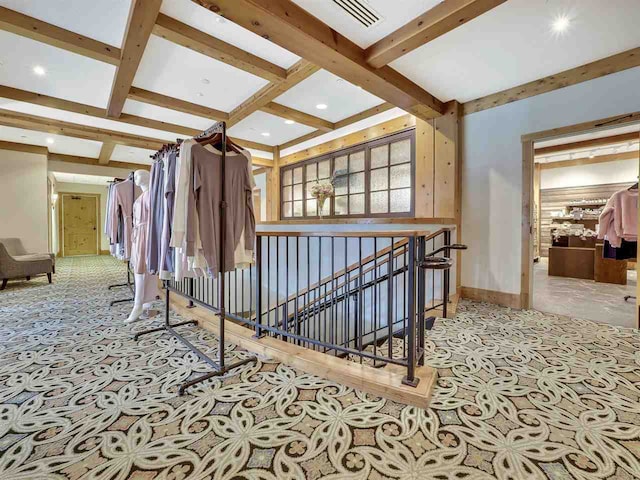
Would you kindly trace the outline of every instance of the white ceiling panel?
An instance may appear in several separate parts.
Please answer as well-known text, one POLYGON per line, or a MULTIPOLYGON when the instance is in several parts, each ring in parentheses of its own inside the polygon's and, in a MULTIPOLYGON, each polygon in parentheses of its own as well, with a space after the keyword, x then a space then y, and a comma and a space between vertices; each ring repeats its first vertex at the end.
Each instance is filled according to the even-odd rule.
POLYGON ((111 156, 110 160, 124 162, 146 164, 144 165, 149 165, 154 161, 149 157, 157 152, 154 150, 146 149, 135 147, 119 145, 116 145, 111 156))
POLYGON ((23 129, 4 126, 0 126, 0 140, 39 146, 46 147, 53 153, 81 156, 92 158, 98 158, 102 143, 98 141, 80 139, 53 134, 23 129), (48 143, 48 138, 54 143, 48 143))
POLYGON ((338 121, 385 102, 383 100, 348 82, 325 70, 320 70, 292 88, 274 100, 275 102, 333 122, 338 121), (317 104, 324 104, 328 107, 323 110, 317 108, 317 104))
POLYGON ((393 108, 389 110, 372 116, 342 128, 330 132, 286 149, 280 152, 281 157, 333 140, 387 121, 408 114, 400 108, 393 108))
POLYGON ((23 102, 0 98, 0 109, 5 109, 17 112, 69 122, 87 126, 112 130, 135 135, 174 141, 178 134, 129 124, 66 111, 23 102))
POLYGON ((162 5, 161 12, 197 29, 284 68, 288 68, 301 58, 294 54, 234 23, 226 20, 214 13, 190 0, 164 0, 162 5))
POLYGON ((130 7, 132 0, 9 0, 0 0, 0 5, 62 28, 117 47, 121 46, 130 7))
POLYGON ((257 111, 229 129, 229 135, 238 138, 251 140, 273 146, 281 144, 293 139, 311 132, 315 129, 298 123, 290 124, 286 124, 283 118, 259 111, 257 111))
POLYGON ((268 83, 268 81, 166 40, 152 34, 135 77, 134 85, 148 90, 227 112, 231 110, 268 83))
POLYGON ((382 19, 370 27, 366 27, 348 14, 333 1, 305 0, 292 0, 297 4, 344 36, 363 48, 367 47, 391 33, 439 3, 441 0, 367 0, 361 2, 373 10, 382 19))
POLYGON ((532 81, 636 47, 640 44, 640 11, 638 0, 554 0, 510 0, 475 19, 394 61, 391 66, 443 101, 454 99, 464 102, 532 81), (551 25, 559 18, 569 19, 569 27, 562 35, 554 32, 551 25))
POLYGON ((114 177, 106 176, 93 175, 83 174, 79 174, 63 172, 58 172, 54 171, 53 174, 55 178, 57 183, 74 183, 83 184, 104 186, 106 187, 109 181, 112 181, 114 177))
POLYGON ((127 98, 124 108, 122 112, 147 118, 201 130, 204 130, 213 124, 214 120, 180 112, 173 110, 133 100, 127 98))
POLYGON ((107 104, 115 71, 115 66, 98 61, 60 49, 23 37, 2 31, 0 31, 0 84, 95 106, 105 108, 107 104), (42 67, 46 73, 40 76, 32 70, 37 66, 42 67))

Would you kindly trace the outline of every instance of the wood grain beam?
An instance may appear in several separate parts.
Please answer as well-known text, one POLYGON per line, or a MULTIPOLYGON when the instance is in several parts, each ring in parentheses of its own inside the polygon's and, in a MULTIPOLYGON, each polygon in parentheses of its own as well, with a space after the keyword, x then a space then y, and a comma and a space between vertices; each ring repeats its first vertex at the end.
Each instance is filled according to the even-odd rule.
POLYGON ((102 165, 108 165, 110 161, 111 157, 116 145, 114 142, 103 142, 99 156, 98 163, 102 165))
POLYGON ((607 137, 591 139, 564 144, 538 148, 535 149, 535 156, 542 156, 566 151, 612 145, 629 142, 630 141, 636 141, 640 138, 638 132, 631 132, 607 137))
POLYGON ((274 161, 269 159, 263 158, 262 157, 252 156, 252 165, 254 165, 264 167, 273 167, 274 165, 274 161))
POLYGON ((156 21, 163 0, 133 0, 131 6, 124 37, 120 63, 117 68, 107 108, 107 116, 115 118, 119 117, 131 87, 140 62, 156 21))
POLYGON ((290 0, 192 0, 197 3, 315 64, 391 103, 425 120, 439 116, 444 112, 444 106, 438 99, 396 71, 387 66, 375 69, 366 63, 364 50, 326 25, 290 0))
POLYGON ((367 63, 376 69, 385 65, 452 30, 462 25, 505 2, 507 0, 448 0, 442 2, 367 48, 365 54, 367 63))
POLYGON ((207 118, 218 121, 227 120, 228 114, 219 110, 186 101, 136 87, 132 87, 128 94, 128 98, 134 100, 150 104, 185 113, 207 118))
MULTIPOLYGON (((389 103, 383 103, 383 104, 376 106, 346 118, 335 123, 334 126, 336 130, 347 126, 375 115, 389 110, 396 107, 389 103)), ((326 132, 319 130, 307 134, 280 145, 279 147, 281 151, 285 149, 298 144, 325 134, 326 132)))
POLYGON ((0 29, 87 57, 117 66, 120 62, 121 52, 119 48, 115 47, 53 25, 0 6, 0 29))
POLYGON ((320 70, 320 68, 303 59, 299 61, 287 70, 287 76, 285 80, 270 83, 258 91, 229 113, 229 118, 227 122, 228 127, 235 125, 243 119, 272 102, 276 98, 288 90, 313 74, 320 70))
POLYGON ((5 141, 0 141, 0 150, 18 151, 19 152, 32 153, 44 155, 48 155, 48 148, 46 147, 36 145, 19 143, 15 142, 5 141))
POLYGON ((566 87, 635 67, 640 66, 640 47, 639 47, 599 60, 531 82, 467 102, 463 104, 463 115, 466 115, 507 104, 566 87))
POLYGON ((114 168, 120 168, 128 170, 139 170, 137 169, 149 170, 151 166, 144 164, 132 163, 126 162, 112 161, 107 165, 99 163, 99 159, 79 156, 53 153, 49 153, 48 157, 49 161, 56 161, 68 163, 114 168))
POLYGON ((630 151, 632 152, 627 152, 615 154, 611 154, 596 156, 593 158, 586 157, 582 158, 544 163, 536 163, 543 170, 568 167, 589 165, 593 164, 606 163, 616 161, 634 159, 636 160, 640 158, 640 155, 638 151, 630 151))
POLYGON ((167 40, 242 70, 271 81, 285 80, 287 74, 286 69, 214 37, 161 13, 157 17, 153 33, 167 40))
POLYGON ((123 145, 156 150, 160 148, 166 142, 163 140, 128 134, 120 132, 83 125, 57 120, 0 109, 0 125, 7 126, 57 134, 70 137, 103 142, 112 142, 123 145))
POLYGON ((336 127, 333 123, 323 119, 283 105, 271 102, 261 108, 261 111, 277 116, 294 121, 301 124, 313 127, 324 132, 332 131, 336 127))

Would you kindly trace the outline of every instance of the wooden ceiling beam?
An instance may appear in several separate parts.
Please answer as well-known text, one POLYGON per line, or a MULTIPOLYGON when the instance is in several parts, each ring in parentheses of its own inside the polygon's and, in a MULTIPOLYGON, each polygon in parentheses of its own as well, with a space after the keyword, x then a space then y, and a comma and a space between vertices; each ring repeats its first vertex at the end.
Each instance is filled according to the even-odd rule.
POLYGON ((285 80, 270 83, 258 91, 229 113, 229 118, 227 122, 228 127, 233 126, 256 111, 260 110, 286 91, 320 70, 320 68, 303 59, 302 59, 287 70, 287 76, 285 80))
POLYGON ((0 150, 18 151, 19 152, 39 154, 44 155, 48 155, 48 148, 46 147, 30 144, 26 144, 14 142, 6 141, 0 141, 0 150))
POLYGON ((214 37, 161 13, 157 17, 153 33, 169 41, 207 56, 214 59, 270 81, 277 81, 286 79, 287 72, 285 68, 281 67, 214 37))
POLYGON ((227 120, 229 117, 228 113, 218 110, 183 100, 167 96, 159 93, 153 92, 136 87, 132 87, 128 94, 128 98, 134 100, 189 114, 220 121, 227 120))
POLYGON ((0 29, 9 32, 87 57, 117 66, 120 62, 121 52, 119 48, 115 47, 53 25, 0 6, 0 29))
POLYGON ((0 125, 51 133, 70 137, 103 142, 112 142, 122 145, 157 150, 167 141, 151 138, 83 125, 57 120, 0 109, 0 125))
POLYGON ((364 50, 289 0, 192 0, 197 3, 249 30, 352 83, 420 118, 427 120, 442 115, 445 109, 443 103, 420 87, 388 66, 376 69, 367 64, 364 50))
POLYGON ((367 63, 375 68, 381 68, 408 53, 479 16, 505 2, 507 0, 448 0, 442 2, 367 48, 365 55, 367 63))
POLYGON ((122 47, 121 59, 116 71, 107 108, 107 116, 114 118, 119 118, 133 82, 140 62, 156 21, 163 0, 133 0, 131 5, 122 47))
POLYGON ((98 163, 102 165, 108 165, 110 161, 111 157, 116 145, 114 142, 103 142, 99 156, 98 163))
POLYGON ((637 132, 628 133, 599 138, 591 139, 564 144, 538 148, 534 150, 535 156, 541 156, 573 150, 582 149, 612 145, 634 141, 638 141, 640 138, 640 134, 637 132))
POLYGON ((283 105, 271 102, 261 108, 261 111, 283 118, 295 121, 295 122, 315 128, 324 132, 332 131, 336 127, 333 123, 323 119, 283 105))
POLYGON ((131 163, 127 162, 112 161, 107 165, 99 163, 99 159, 79 156, 53 153, 49 153, 48 156, 49 161, 54 161, 77 164, 97 166, 99 167, 118 168, 129 170, 137 170, 141 169, 145 170, 149 170, 150 166, 146 164, 131 163))
POLYGON ((467 102, 463 104, 463 115, 466 115, 507 104, 566 87, 632 68, 640 66, 640 47, 639 47, 599 60, 531 82, 467 102))
POLYGON ((546 170, 546 169, 563 168, 575 166, 580 166, 624 160, 630 160, 628 159, 636 160, 640 158, 639 152, 635 151, 627 152, 616 154, 611 154, 596 156, 592 158, 587 157, 575 159, 544 163, 539 163, 541 169, 546 170))

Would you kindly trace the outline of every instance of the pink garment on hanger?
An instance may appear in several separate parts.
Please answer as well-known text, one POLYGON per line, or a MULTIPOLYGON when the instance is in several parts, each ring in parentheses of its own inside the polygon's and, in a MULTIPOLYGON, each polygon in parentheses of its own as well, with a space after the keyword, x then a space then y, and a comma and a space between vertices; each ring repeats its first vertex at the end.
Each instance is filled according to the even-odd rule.
POLYGON ((601 239, 607 238, 612 247, 620 248, 622 239, 629 241, 637 241, 637 230, 638 212, 637 208, 638 196, 638 190, 631 190, 625 189, 615 193, 608 201, 599 218, 598 233, 598 238, 601 239))
POLYGON ((158 290, 158 276, 147 272, 146 257, 147 241, 149 225, 150 205, 150 195, 148 189, 137 199, 133 205, 133 224, 131 248, 131 265, 135 274, 144 274, 142 304, 153 301, 159 293, 158 290))

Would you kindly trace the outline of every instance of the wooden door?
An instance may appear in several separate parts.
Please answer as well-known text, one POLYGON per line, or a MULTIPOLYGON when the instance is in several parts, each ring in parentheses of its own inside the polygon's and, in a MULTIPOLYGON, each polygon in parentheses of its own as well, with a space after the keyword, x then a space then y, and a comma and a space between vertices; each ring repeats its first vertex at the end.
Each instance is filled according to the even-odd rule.
POLYGON ((97 229, 98 217, 98 197, 89 195, 77 194, 64 194, 62 197, 62 229, 63 251, 63 256, 94 255, 98 254, 98 234, 97 229))

